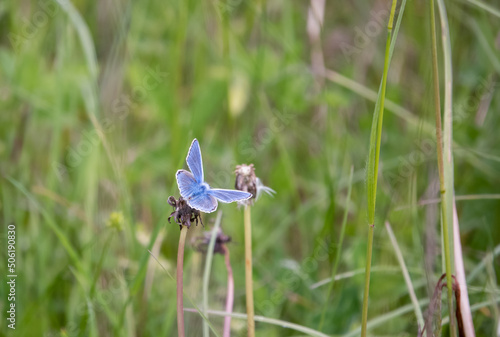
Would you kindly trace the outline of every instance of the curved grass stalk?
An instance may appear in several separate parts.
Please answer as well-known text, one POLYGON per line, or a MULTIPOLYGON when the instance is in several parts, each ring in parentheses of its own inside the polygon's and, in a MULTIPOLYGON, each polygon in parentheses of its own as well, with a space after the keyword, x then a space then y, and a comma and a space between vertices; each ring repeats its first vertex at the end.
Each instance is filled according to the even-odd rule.
POLYGON ((490 5, 478 0, 468 0, 466 1, 490 13, 491 14, 500 18, 500 10, 490 5))
MULTIPOLYGON (((408 304, 394 310, 379 316, 372 319, 368 322, 368 329, 372 329, 380 326, 388 322, 393 319, 400 317, 412 311, 413 309, 413 304, 408 304)), ((490 300, 482 302, 471 305, 471 311, 473 312, 480 309, 484 307, 490 306, 492 301, 490 300)), ((360 335, 361 328, 358 328, 348 333, 341 336, 343 337, 356 337, 360 335)), ((423 307, 429 304, 429 299, 427 298, 419 301, 418 304, 423 307)), ((449 324, 449 317, 443 317, 442 322, 441 321, 442 326, 449 324)), ((500 302, 500 296, 495 299, 496 302, 500 302)))
MULTIPOLYGON (((294 330, 305 334, 309 336, 318 337, 331 337, 314 329, 313 329, 293 323, 276 319, 274 319, 262 316, 257 315, 253 317, 255 321, 256 321, 279 326, 285 328, 294 330)), ((209 310, 208 313, 212 315, 221 316, 229 316, 233 318, 246 319, 248 315, 243 313, 233 313, 215 310, 209 310)), ((198 311, 193 308, 185 308, 184 311, 194 313, 198 311)))
POLYGON ((483 258, 479 263, 478 262, 472 271, 471 271, 467 277, 467 282, 470 283, 479 275, 480 271, 486 267, 486 264, 489 259, 493 259, 497 256, 500 255, 500 244, 496 246, 495 246, 493 250, 484 257, 483 258))
MULTIPOLYGON (((393 232, 389 222, 385 221, 385 225, 388 233, 392 244, 394 248, 398 261, 400 265, 403 276, 405 280, 412 303, 414 307, 415 314, 419 325, 419 328, 423 328, 425 324, 423 317, 422 311, 418 302, 412 282, 407 268, 401 251, 395 236, 393 232)), ((424 333, 425 336, 425 330, 424 333)))
MULTIPOLYGON (((364 274, 366 268, 359 268, 354 270, 335 275, 334 281, 338 281, 344 279, 348 279, 361 274, 364 274)), ((400 267, 396 266, 374 266, 371 268, 371 272, 400 273, 400 267)), ((332 281, 332 277, 327 277, 329 278, 324 279, 313 284, 308 288, 312 290, 328 284, 332 281)), ((412 270, 412 272, 421 274, 424 272, 420 270, 412 270)))

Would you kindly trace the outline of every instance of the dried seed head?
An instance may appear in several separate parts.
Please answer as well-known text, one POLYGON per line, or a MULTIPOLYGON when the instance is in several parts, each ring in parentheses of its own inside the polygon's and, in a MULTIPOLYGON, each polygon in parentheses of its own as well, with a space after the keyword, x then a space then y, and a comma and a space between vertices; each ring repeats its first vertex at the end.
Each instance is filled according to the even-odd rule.
POLYGON ((175 197, 171 196, 168 199, 168 204, 175 208, 176 206, 177 201, 176 201, 175 197))
POLYGON ((248 165, 244 164, 240 165, 237 165, 235 170, 236 176, 235 188, 243 191, 252 193, 252 198, 239 202, 239 204, 248 205, 253 205, 254 200, 258 200, 259 196, 264 192, 272 196, 273 193, 277 193, 274 190, 264 185, 261 181, 255 174, 255 169, 253 164, 248 165))
POLYGON ((169 223, 171 218, 173 217, 175 222, 180 225, 181 230, 183 225, 189 228, 192 222, 196 221, 196 226, 198 223, 198 219, 202 224, 201 216, 199 211, 189 206, 186 200, 181 197, 177 200, 172 196, 168 197, 168 202, 173 208, 174 206, 174 211, 170 215, 168 219, 169 223))
MULTIPOLYGON (((212 233, 210 231, 206 231, 202 236, 195 237, 193 241, 193 244, 196 250, 203 253, 207 252, 212 233)), ((214 253, 218 253, 223 254, 225 253, 225 243, 231 242, 231 237, 224 234, 220 228, 216 236, 214 248, 214 253)))
POLYGON ((240 165, 237 165, 235 170, 236 176, 235 188, 242 191, 248 192, 252 194, 252 198, 244 202, 247 204, 252 204, 252 199, 256 198, 257 192, 257 178, 255 174, 255 169, 253 164, 248 165, 244 164, 240 165))

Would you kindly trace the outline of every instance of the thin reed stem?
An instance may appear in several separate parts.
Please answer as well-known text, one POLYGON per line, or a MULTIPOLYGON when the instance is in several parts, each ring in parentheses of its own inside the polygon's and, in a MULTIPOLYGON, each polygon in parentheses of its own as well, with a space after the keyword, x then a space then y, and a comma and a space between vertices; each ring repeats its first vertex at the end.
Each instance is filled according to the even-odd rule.
MULTIPOLYGON (((449 312, 453 313, 452 269, 451 254, 449 229, 448 204, 446 200, 445 171, 444 173, 443 152, 442 127, 441 116, 441 109, 439 83, 439 75, 437 53, 437 44, 435 18, 435 9, 434 0, 430 0, 431 28, 431 39, 432 61, 433 76, 434 96, 434 105, 436 124, 436 142, 437 156, 440 186, 442 225, 442 230, 445 260, 445 266, 447 282, 447 295, 449 312)), ((450 326, 450 336, 456 336, 455 326, 452 319, 450 326)), ((453 191, 449 191, 446 193, 453 193, 453 191)), ((450 314, 451 318, 454 316, 450 314)))
POLYGON ((397 0, 393 0, 391 10, 388 26, 384 65, 381 87, 379 94, 380 102, 379 111, 375 111, 373 123, 377 123, 376 134, 376 141, 373 137, 374 125, 372 125, 372 134, 370 138, 370 150, 367 168, 367 182, 368 214, 369 226, 366 260, 365 281, 362 314, 361 336, 365 337, 367 331, 369 290, 371 266, 375 218, 375 213, 376 197, 378 174, 383 118, 387 77, 390 60, 390 49, 395 11, 397 0), (375 154, 373 157, 374 148, 375 146, 375 154))
POLYGON ((365 277, 364 294, 363 301, 361 335, 362 337, 366 336, 368 316, 368 303, 369 291, 371 267, 372 253, 373 244, 374 228, 373 224, 369 226, 368 240, 366 260, 365 277))
POLYGON ((245 242, 245 270, 246 292, 247 323, 247 333, 248 337, 254 337, 255 335, 254 309, 253 292, 252 262, 252 248, 251 225, 251 219, 250 206, 246 205, 244 211, 244 220, 245 242))
MULTIPOLYGON (((233 309, 234 297, 234 281, 232 268, 230 262, 230 254, 229 250, 226 245, 222 245, 222 249, 224 250, 224 255, 227 272, 227 291, 226 304, 225 311, 228 313, 232 313, 233 309)), ((231 316, 227 315, 224 319, 223 337, 230 337, 231 329, 230 331, 231 325, 231 316)))
POLYGON ((181 226, 181 230, 180 235, 178 248, 177 263, 177 313, 178 337, 184 337, 185 335, 184 321, 183 300, 183 268, 184 252, 185 242, 187 234, 188 228, 185 226, 181 226))

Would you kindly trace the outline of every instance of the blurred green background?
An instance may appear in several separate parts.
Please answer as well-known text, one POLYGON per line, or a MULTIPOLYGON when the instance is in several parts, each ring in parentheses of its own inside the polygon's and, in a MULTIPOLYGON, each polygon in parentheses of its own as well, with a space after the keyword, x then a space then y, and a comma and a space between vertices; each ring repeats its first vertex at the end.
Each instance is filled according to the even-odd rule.
MULTIPOLYGON (((176 336, 175 280, 169 276, 175 274, 179 227, 166 221, 172 209, 166 202, 169 195, 180 196, 175 181, 175 170, 185 167, 185 158, 193 137, 201 142, 206 181, 214 187, 233 188, 235 164, 253 163, 262 182, 278 192, 274 198, 263 196, 252 209, 255 295, 256 314, 317 329, 328 286, 313 286, 330 275, 336 254, 341 254, 338 275, 354 271, 335 283, 322 332, 331 335, 355 335, 361 320, 367 225, 364 173, 374 102, 382 74, 389 1, 326 2, 324 11, 311 10, 309 1, 246 1, 238 0, 184 1, 1 1, 0 6, 0 206, 2 250, 0 300, 2 319, 0 334, 12 336, 176 336), (16 225, 16 331, 6 327, 7 285, 7 225, 16 225), (343 250, 337 248, 351 165, 355 171, 343 250), (166 271, 146 251, 151 249, 166 271)), ((408 1, 389 74, 382 144, 369 314, 369 321, 393 313, 370 331, 373 336, 416 336, 417 323, 395 254, 383 224, 390 220, 420 300, 428 299, 442 271, 439 229, 438 188, 431 82, 429 11, 427 0, 408 1)), ((500 152, 499 148, 500 26, 498 2, 486 0, 486 9, 471 1, 447 1, 453 58, 455 191, 464 200, 457 200, 466 273, 476 270, 469 284, 473 316, 478 337, 498 334, 499 260, 490 256, 500 241, 500 152)), ((221 204, 223 230, 232 237, 231 259, 235 275, 235 312, 245 312, 243 232, 243 213, 233 204, 221 204)), ((201 305, 201 285, 204 256, 187 246, 185 261, 185 306, 201 305)), ((223 258, 215 255, 210 284, 210 308, 224 309, 226 278, 223 258)), ((297 336, 302 334, 276 325, 257 323, 257 336, 297 336)), ((186 313, 187 336, 201 336, 202 319, 197 313, 186 313)), ((233 336, 245 336, 245 320, 233 319, 233 336)), ((207 230, 214 224, 215 213, 202 215, 207 230)), ((190 228, 188 240, 203 233, 200 226, 190 228)), ((222 318, 210 316, 212 324, 221 333, 222 318)))

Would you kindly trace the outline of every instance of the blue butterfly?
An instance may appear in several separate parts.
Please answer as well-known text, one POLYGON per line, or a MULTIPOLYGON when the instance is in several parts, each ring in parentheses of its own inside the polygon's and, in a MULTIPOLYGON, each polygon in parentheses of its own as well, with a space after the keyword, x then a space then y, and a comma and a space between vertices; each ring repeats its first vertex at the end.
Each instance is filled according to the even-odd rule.
POLYGON ((229 203, 237 201, 246 200, 252 197, 252 194, 244 191, 223 189, 212 189, 204 180, 201 151, 197 139, 194 139, 190 147, 186 160, 189 168, 191 172, 184 170, 178 170, 176 174, 177 183, 182 197, 187 201, 190 207, 206 213, 210 213, 216 210, 218 205, 218 200, 225 203, 229 203))

